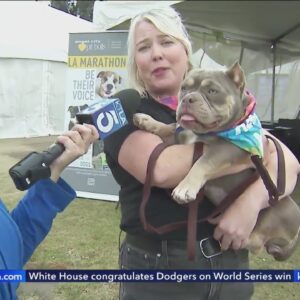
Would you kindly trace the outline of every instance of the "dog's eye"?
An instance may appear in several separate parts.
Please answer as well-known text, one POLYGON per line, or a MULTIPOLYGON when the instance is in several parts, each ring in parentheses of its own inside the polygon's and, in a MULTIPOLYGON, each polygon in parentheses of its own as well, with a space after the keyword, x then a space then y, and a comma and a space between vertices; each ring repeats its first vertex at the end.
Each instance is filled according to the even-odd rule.
POLYGON ((182 94, 183 93, 187 91, 187 87, 186 86, 182 86, 181 89, 182 94))
POLYGON ((213 95, 217 93, 217 90, 213 89, 214 88, 209 88, 208 90, 208 94, 213 95))

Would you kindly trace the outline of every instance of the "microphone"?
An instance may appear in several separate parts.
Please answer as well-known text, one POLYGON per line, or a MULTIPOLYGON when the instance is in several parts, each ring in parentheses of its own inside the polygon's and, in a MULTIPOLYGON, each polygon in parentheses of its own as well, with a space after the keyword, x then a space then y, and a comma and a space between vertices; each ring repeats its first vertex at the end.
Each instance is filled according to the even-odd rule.
MULTIPOLYGON (((81 124, 85 123, 94 125, 97 129, 101 140, 103 140, 111 134, 128 124, 127 116, 132 115, 135 111, 140 101, 140 96, 136 90, 130 89, 119 92, 114 98, 95 103, 89 106, 85 109, 76 114, 77 123, 81 124), (120 98, 124 102, 126 111, 124 111, 120 98)), ((23 191, 29 188, 37 181, 41 179, 45 179, 51 177, 50 165, 54 160, 62 154, 65 149, 62 144, 53 144, 49 149, 40 153, 32 152, 25 157, 9 169, 9 173, 17 189, 23 191)))
POLYGON ((9 174, 14 182, 17 189, 23 191, 27 189, 31 186, 37 181, 41 179, 49 178, 51 176, 51 172, 49 166, 54 160, 62 154, 65 149, 62 144, 53 144, 49 149, 40 153, 36 152, 31 152, 21 160, 9 169, 9 174))
POLYGON ((110 99, 103 102, 98 102, 91 105, 85 109, 76 114, 77 121, 81 124, 85 123, 88 124, 93 124, 97 128, 100 138, 103 140, 108 136, 121 128, 127 124, 128 122, 120 100, 121 99, 116 98, 110 99))

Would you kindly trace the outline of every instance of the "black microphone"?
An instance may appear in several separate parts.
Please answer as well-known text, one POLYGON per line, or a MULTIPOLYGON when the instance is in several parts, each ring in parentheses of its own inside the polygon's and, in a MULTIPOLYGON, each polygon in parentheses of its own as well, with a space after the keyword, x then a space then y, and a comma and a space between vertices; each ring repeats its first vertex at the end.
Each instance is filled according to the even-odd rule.
MULTIPOLYGON (((104 139, 111 134, 128 124, 127 118, 134 113, 140 101, 140 96, 137 91, 130 89, 119 92, 114 98, 95 103, 76 114, 77 123, 81 124, 85 123, 94 125, 97 129, 101 140, 104 139), (121 103, 124 103, 125 110, 125 112, 121 103)), ((54 160, 62 154, 65 149, 62 144, 53 144, 49 149, 40 153, 36 152, 31 152, 24 158, 9 169, 9 173, 17 189, 23 191, 27 189, 40 179, 45 179, 51 177, 50 165, 54 160)))
POLYGON ((54 160, 62 154, 65 149, 62 144, 53 144, 49 149, 40 153, 36 152, 31 152, 25 157, 9 169, 9 173, 14 182, 16 188, 22 191, 27 189, 37 181, 41 179, 49 178, 51 176, 51 172, 49 166, 54 160))

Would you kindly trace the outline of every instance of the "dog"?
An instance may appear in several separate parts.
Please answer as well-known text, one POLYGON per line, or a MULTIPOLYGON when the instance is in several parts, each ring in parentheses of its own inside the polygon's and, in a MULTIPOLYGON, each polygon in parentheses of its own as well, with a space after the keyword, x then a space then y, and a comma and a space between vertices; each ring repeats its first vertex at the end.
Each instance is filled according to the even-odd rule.
POLYGON ((76 114, 88 107, 88 105, 86 104, 79 106, 69 106, 68 109, 69 114, 70 118, 69 122, 68 127, 69 130, 74 127, 74 126, 77 122, 76 118, 76 114))
MULTIPOLYGON (((175 135, 176 128, 175 124, 165 124, 157 121, 145 114, 134 114, 133 119, 134 124, 138 127, 158 135, 164 140, 176 137, 182 143, 194 143, 201 140, 204 144, 203 154, 195 163, 187 175, 174 189, 172 195, 175 200, 181 204, 195 200, 198 192, 205 185, 204 192, 216 206, 233 189, 239 185, 249 175, 250 169, 244 171, 236 175, 228 175, 218 179, 220 173, 226 174, 226 170, 234 164, 242 163, 252 167, 249 153, 215 133, 223 133, 242 119, 249 107, 249 97, 244 97, 245 77, 239 63, 236 63, 226 71, 207 71, 199 69, 193 69, 187 75, 181 86, 180 99, 176 113, 176 120, 179 126, 184 129, 175 135)), ((258 254, 263 248, 277 260, 287 260, 294 251, 298 242, 300 226, 300 209, 291 197, 285 197, 276 204, 261 211, 254 229, 250 236, 247 248, 254 254, 258 254)), ((256 131, 253 136, 258 142, 258 149, 263 145, 256 131)), ((245 132, 250 128, 249 118, 245 118, 245 132)), ((251 120, 253 126, 257 120, 251 120)), ((254 116, 249 114, 250 119, 254 116)))
POLYGON ((98 73, 95 87, 96 86, 95 90, 96 94, 103 98, 107 98, 112 96, 113 95, 117 92, 118 88, 122 81, 122 77, 115 72, 109 71, 102 71, 98 73))

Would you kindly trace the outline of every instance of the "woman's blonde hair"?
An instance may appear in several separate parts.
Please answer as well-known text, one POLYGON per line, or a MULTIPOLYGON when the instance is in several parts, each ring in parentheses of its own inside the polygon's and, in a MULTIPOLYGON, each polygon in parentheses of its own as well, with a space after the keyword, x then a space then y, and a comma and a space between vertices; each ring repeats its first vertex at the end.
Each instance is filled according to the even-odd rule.
POLYGON ((147 21, 151 23, 160 31, 165 34, 174 38, 180 42, 184 47, 186 51, 188 58, 189 63, 188 70, 190 70, 192 66, 190 62, 190 58, 192 53, 191 41, 190 40, 187 32, 182 22, 180 15, 174 9, 170 7, 159 9, 153 9, 142 13, 133 18, 130 25, 128 36, 128 67, 128 75, 129 87, 136 89, 143 96, 146 92, 145 87, 138 73, 137 66, 135 60, 135 42, 134 38, 136 26, 143 20, 147 21))

